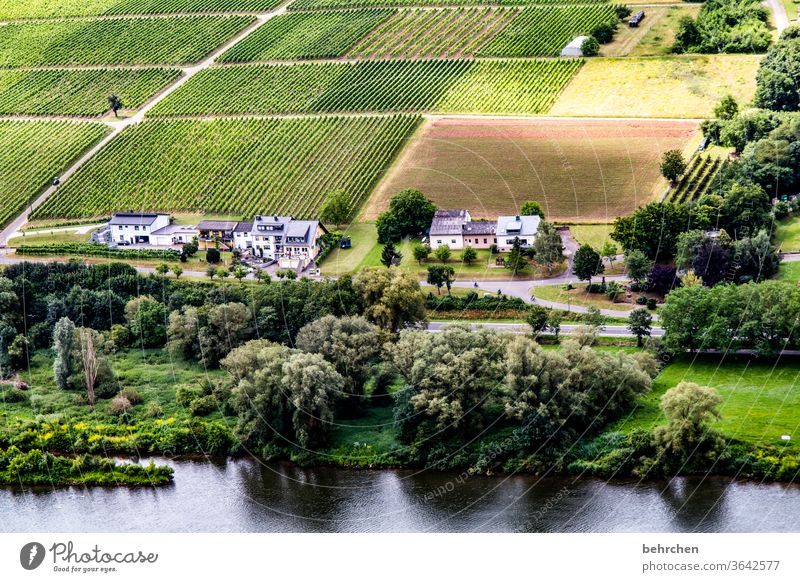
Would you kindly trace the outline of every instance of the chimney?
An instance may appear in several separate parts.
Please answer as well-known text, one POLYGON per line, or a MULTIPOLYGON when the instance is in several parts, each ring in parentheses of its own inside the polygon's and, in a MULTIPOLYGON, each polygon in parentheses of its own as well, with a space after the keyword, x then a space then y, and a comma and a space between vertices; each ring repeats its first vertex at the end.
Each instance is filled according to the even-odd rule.
POLYGON ((520 216, 518 215, 515 216, 515 221, 520 222, 520 216))

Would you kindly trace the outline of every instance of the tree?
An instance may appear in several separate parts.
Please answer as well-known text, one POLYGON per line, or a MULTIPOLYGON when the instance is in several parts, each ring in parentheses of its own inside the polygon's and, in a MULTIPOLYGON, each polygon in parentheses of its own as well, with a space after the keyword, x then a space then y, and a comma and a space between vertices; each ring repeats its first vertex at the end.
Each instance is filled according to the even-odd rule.
POLYGON ((662 175, 672 183, 674 184, 677 180, 686 170, 686 163, 680 150, 669 150, 663 153, 660 169, 662 175))
POLYGON ((648 337, 651 335, 652 323, 652 315, 645 309, 639 308, 641 309, 636 309, 631 312, 628 319, 628 328, 634 335, 637 339, 637 346, 641 348, 643 344, 643 337, 648 337))
POLYGON ((223 281, 231 275, 231 273, 229 269, 221 266, 216 269, 216 276, 223 281))
POLYGON ((431 247, 426 244, 415 243, 412 249, 412 251, 415 261, 416 259, 421 266, 423 261, 427 260, 432 251, 431 247))
POLYGON ((118 116, 118 111, 124 108, 124 105, 122 101, 116 94, 111 94, 113 95, 108 96, 107 100, 112 111, 117 118, 118 116))
POLYGON ((386 243, 383 248, 380 260, 382 264, 386 267, 396 266, 399 265, 402 259, 402 254, 395 249, 394 243, 390 242, 386 243))
POLYGON ((761 61, 757 75, 757 86, 754 101, 755 106, 776 111, 796 111, 800 103, 798 88, 800 80, 800 39, 796 34, 797 26, 786 28, 780 38, 769 50, 766 55, 761 61))
POLYGON ((370 363, 380 355, 383 343, 383 335, 379 329, 361 316, 336 317, 332 315, 327 315, 306 325, 298 332, 295 344, 297 348, 305 352, 320 354, 327 361, 334 365, 338 373, 345 379, 344 395, 364 396, 364 387, 370 374, 370 363))
POLYGON ((628 276, 638 283, 645 279, 653 267, 653 263, 642 251, 636 250, 632 250, 625 254, 625 266, 628 276))
POLYGON ((213 280, 217 273, 217 269, 213 265, 209 265, 206 270, 206 274, 213 282, 213 280))
POLYGON ((73 372, 72 351, 73 342, 75 331, 75 325, 69 318, 61 318, 56 324, 53 331, 54 373, 54 379, 57 386, 62 389, 67 389, 69 379, 73 372))
POLYGON ((155 268, 155 272, 161 277, 165 277, 168 272, 170 271, 170 266, 165 263, 161 263, 155 268))
POLYGON ((427 282, 428 284, 437 286, 437 294, 440 294, 440 290, 442 286, 446 285, 449 293, 455 276, 455 271, 453 267, 442 265, 432 265, 428 267, 427 282))
POLYGON ((655 264, 647 275, 647 281, 649 290, 660 295, 667 295, 679 281, 677 275, 677 271, 674 266, 661 264, 655 264))
POLYGON ((723 400, 713 388, 700 386, 690 382, 682 382, 666 392, 661 398, 661 407, 669 423, 665 426, 657 427, 653 432, 653 440, 664 467, 687 470, 704 466, 716 460, 718 452, 725 442, 708 424, 721 417, 718 409, 723 400))
POLYGON ((305 449, 322 447, 325 443, 334 418, 333 411, 335 400, 344 388, 344 380, 331 364, 325 361, 321 355, 298 352, 290 355, 282 367, 282 387, 287 391, 289 408, 292 412, 292 425, 297 444, 305 449))
POLYGON ((686 15, 680 18, 675 36, 675 41, 673 45, 673 52, 680 53, 686 52, 690 48, 698 45, 702 43, 702 36, 695 21, 690 16, 686 15))
POLYGON ((575 254, 573 264, 573 273, 581 280, 586 280, 590 282, 592 277, 603 272, 604 268, 600 255, 589 245, 581 245, 575 254))
POLYGON ((211 248, 206 250, 206 262, 212 264, 216 264, 220 263, 221 258, 221 254, 217 248, 211 248))
POLYGON ((389 242, 400 241, 403 235, 399 219, 391 212, 387 211, 379 215, 376 223, 376 227, 378 238, 378 243, 385 244, 389 242))
POLYGON ((526 318, 526 322, 530 325, 533 336, 536 337, 545 332, 548 328, 550 314, 550 310, 538 305, 532 305, 529 309, 526 318))
POLYGON ((176 279, 180 278, 184 271, 183 270, 180 266, 176 265, 171 268, 171 269, 176 279))
POLYGON ((632 215, 615 219, 610 237, 620 244, 625 253, 635 249, 641 250, 648 258, 665 263, 675 255, 679 235, 684 232, 697 229, 705 229, 708 225, 708 219, 700 213, 684 205, 658 202, 653 202, 637 209, 632 215))
POLYGON ((596 56, 599 52, 600 48, 600 44, 597 39, 592 36, 588 36, 581 45, 581 52, 583 56, 596 56))
POLYGON ((470 265, 477 259, 477 252, 474 248, 470 246, 466 246, 463 250, 461 254, 461 259, 465 264, 470 265))
POLYGON ((514 277, 518 272, 528 268, 528 262, 522 249, 519 239, 515 237, 511 250, 505 260, 505 267, 510 270, 514 277))
POLYGON ((240 265, 236 265, 231 271, 232 276, 237 279, 240 283, 248 276, 248 272, 245 268, 240 265))
POLYGON ((144 348, 152 348, 163 347, 166 343, 166 327, 168 319, 168 310, 165 305, 148 296, 140 296, 129 301, 125 307, 125 316, 131 331, 135 344, 144 348))
POLYGON ((345 190, 337 190, 329 194, 320 211, 319 217, 322 222, 337 226, 346 224, 350 217, 351 209, 350 197, 345 190))
POLYGON ((215 306, 208 310, 206 323, 200 327, 198 336, 201 358, 204 365, 208 367, 217 367, 222 359, 233 350, 248 341, 253 336, 252 314, 248 306, 237 302, 232 302, 215 306))
POLYGON ((616 28, 612 24, 606 23, 601 23, 591 30, 591 36, 595 38, 601 44, 605 44, 612 41, 616 28))
POLYGON ((612 265, 618 253, 618 248, 612 241, 606 240, 600 250, 600 254, 602 258, 607 260, 610 266, 612 265))
POLYGON ((185 306, 179 310, 173 311, 169 317, 169 324, 167 330, 167 346, 170 356, 188 361, 200 359, 201 350, 199 340, 200 320, 197 307, 185 306))
POLYGON ((544 222, 545 216, 544 211, 539 203, 535 201, 526 201, 520 209, 520 215, 527 216, 539 216, 544 222))
POLYGON ((720 100, 720 102, 714 107, 714 116, 719 119, 726 120, 732 119, 738 114, 739 110, 738 104, 732 95, 728 94, 720 100))
POLYGON ((584 323, 595 330, 599 330, 603 328, 606 322, 606 318, 598 308, 593 306, 589 306, 581 318, 584 323))
POLYGON ((440 245, 434 252, 434 254, 438 260, 439 260, 444 264, 450 259, 451 255, 451 251, 448 245, 440 245))
POLYGON ((533 244, 533 248, 535 253, 536 261, 547 269, 549 274, 553 267, 563 261, 563 254, 564 248, 561 237, 552 223, 541 221, 538 232, 533 244))
POLYGON ((90 406, 94 408, 95 402, 95 386, 98 374, 98 369, 97 354, 94 345, 93 330, 86 328, 81 328, 79 335, 80 347, 81 356, 87 393, 87 400, 90 406))
POLYGON ((412 274, 396 269, 384 269, 373 267, 367 267, 358 272, 352 279, 353 290, 359 295, 364 305, 364 317, 384 329, 394 332, 405 326, 425 322, 427 315, 425 304, 425 297, 420 289, 418 280, 412 274))
POLYGON ((412 189, 406 189, 394 195, 390 201, 389 210, 379 215, 376 225, 378 232, 378 242, 382 244, 391 241, 398 241, 404 236, 412 236, 425 231, 430 225, 436 208, 434 204, 424 196, 422 192, 412 189))

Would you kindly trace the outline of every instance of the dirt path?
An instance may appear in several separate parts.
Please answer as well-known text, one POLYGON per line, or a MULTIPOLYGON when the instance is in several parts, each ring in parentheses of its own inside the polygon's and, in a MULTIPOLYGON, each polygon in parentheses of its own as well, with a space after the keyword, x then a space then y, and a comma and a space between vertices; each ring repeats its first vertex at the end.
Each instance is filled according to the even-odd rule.
POLYGON ((774 23, 779 34, 786 28, 789 26, 789 18, 785 8, 780 0, 765 0, 764 4, 771 10, 774 16, 774 23))
MULTIPOLYGON (((85 153, 71 166, 63 171, 60 176, 63 185, 74 173, 90 160, 110 142, 126 128, 143 121, 148 111, 184 84, 199 72, 210 67, 219 56, 251 34, 270 19, 285 13, 291 0, 286 0, 270 12, 257 15, 257 20, 252 24, 218 47, 203 60, 195 65, 181 69, 183 74, 170 85, 146 103, 131 117, 114 121, 106 122, 112 129, 110 133, 85 153)), ((0 247, 6 246, 10 236, 20 230, 27 222, 31 212, 40 206, 52 195, 58 190, 58 186, 50 186, 12 222, 0 232, 0 247)))

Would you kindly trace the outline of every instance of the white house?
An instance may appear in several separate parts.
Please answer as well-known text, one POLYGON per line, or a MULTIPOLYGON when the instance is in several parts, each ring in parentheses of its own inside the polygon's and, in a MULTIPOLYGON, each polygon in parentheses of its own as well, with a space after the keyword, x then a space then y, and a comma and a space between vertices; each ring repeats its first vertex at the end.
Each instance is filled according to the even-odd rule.
POLYGON ((188 225, 184 225, 170 224, 151 233, 151 237, 150 244, 156 246, 172 246, 185 244, 192 241, 193 238, 198 236, 199 232, 196 226, 188 225))
POLYGON ((150 213, 122 212, 113 214, 109 224, 111 232, 111 240, 116 243, 122 242, 130 244, 152 244, 151 237, 153 233, 170 225, 169 214, 150 213))
POLYGON ((564 47, 560 53, 562 57, 579 57, 583 56, 582 49, 583 42, 588 39, 588 36, 578 36, 571 41, 564 47))
POLYGON ((471 221, 471 217, 468 211, 464 210, 436 210, 429 231, 430 243, 430 247, 434 250, 442 246, 447 246, 451 249, 464 249, 464 225, 471 221))
POLYGON ((496 228, 496 232, 498 248, 500 252, 509 252, 513 246, 515 239, 519 239, 520 245, 526 247, 532 245, 538 232, 539 225, 541 221, 539 215, 529 216, 502 216, 498 217, 496 228))
POLYGON ((305 268, 316 258, 320 251, 319 238, 324 234, 325 230, 318 221, 308 221, 296 220, 286 216, 269 216, 257 215, 252 222, 240 222, 233 231, 233 243, 235 248, 259 258, 278 261, 281 268, 305 268))

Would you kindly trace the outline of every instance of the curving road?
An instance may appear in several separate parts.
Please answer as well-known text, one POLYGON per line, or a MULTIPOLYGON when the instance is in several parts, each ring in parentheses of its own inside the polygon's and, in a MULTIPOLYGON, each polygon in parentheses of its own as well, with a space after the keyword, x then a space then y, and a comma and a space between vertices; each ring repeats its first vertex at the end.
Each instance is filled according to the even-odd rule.
POLYGON ((789 18, 784 6, 780 0, 765 0, 763 4, 767 6, 772 12, 774 16, 774 24, 779 34, 786 28, 789 26, 789 18))

